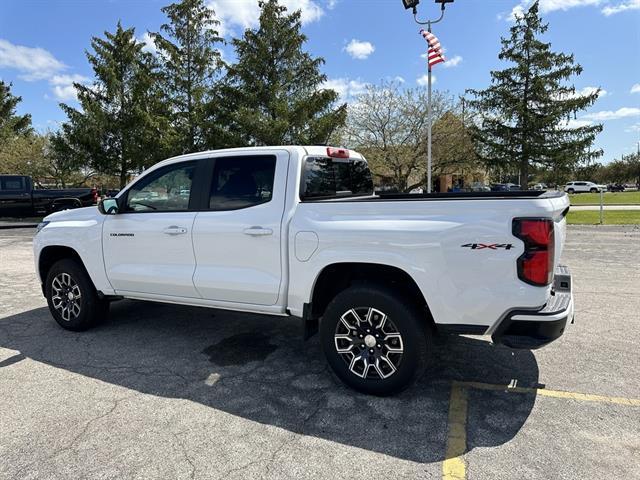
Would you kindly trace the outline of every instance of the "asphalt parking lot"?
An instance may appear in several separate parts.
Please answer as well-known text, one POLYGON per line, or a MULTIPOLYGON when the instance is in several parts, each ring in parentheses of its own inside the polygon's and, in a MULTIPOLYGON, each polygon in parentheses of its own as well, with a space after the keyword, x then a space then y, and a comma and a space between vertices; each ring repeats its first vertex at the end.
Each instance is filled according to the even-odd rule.
POLYGON ((346 389, 328 371, 316 341, 302 342, 298 321, 176 306, 125 301, 113 304, 110 322, 81 335, 60 329, 50 317, 33 271, 30 229, 0 230, 0 479, 218 478, 222 479, 285 478, 371 479, 426 478, 514 479, 640 478, 640 227, 570 227, 563 262, 573 270, 577 320, 556 343, 536 352, 493 347, 483 338, 456 338, 437 346, 436 361, 427 378, 395 398, 369 398, 346 389))

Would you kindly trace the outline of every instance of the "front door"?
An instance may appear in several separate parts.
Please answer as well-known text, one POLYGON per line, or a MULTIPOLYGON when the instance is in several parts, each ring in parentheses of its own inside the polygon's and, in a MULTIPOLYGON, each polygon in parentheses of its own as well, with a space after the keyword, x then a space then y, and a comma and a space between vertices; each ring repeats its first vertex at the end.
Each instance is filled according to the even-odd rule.
POLYGON ((121 211, 115 215, 108 215, 103 226, 103 246, 106 272, 112 286, 118 294, 134 293, 195 298, 199 297, 192 280, 195 268, 195 260, 192 243, 192 230, 196 213, 193 208, 194 197, 193 180, 196 176, 197 162, 181 162, 161 168, 144 176, 126 192, 121 204, 121 211))
POLYGON ((281 238, 281 226, 285 203, 286 183, 289 155, 285 150, 267 154, 243 155, 214 158, 213 178, 209 188, 208 205, 204 205, 205 211, 198 212, 193 229, 194 248, 197 264, 194 280, 195 285, 202 298, 216 301, 269 306, 277 303, 282 276, 281 238))
POLYGON ((33 215, 32 200, 29 178, 21 176, 2 176, 0 179, 0 216, 19 217, 27 217, 33 215))

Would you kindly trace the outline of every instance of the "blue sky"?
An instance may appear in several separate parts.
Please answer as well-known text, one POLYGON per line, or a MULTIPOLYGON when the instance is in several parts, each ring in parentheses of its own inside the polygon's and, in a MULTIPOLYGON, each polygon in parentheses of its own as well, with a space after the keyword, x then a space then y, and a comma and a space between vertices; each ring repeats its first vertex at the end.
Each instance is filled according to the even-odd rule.
MULTIPOLYGON (((92 73, 85 56, 91 37, 113 30, 119 18, 125 26, 135 26, 137 37, 144 41, 146 31, 157 31, 164 18, 160 8, 170 2, 166 0, 0 0, 0 78, 13 83, 14 94, 24 97, 18 110, 32 114, 34 124, 39 130, 54 129, 66 118, 58 106, 60 101, 74 104, 72 81, 89 82, 92 73)), ((573 52, 585 71, 574 81, 578 90, 600 88, 605 92, 592 108, 578 116, 577 122, 603 122, 605 131, 597 139, 597 147, 604 148, 606 162, 636 150, 640 135, 640 0, 541 0, 541 11, 551 26, 546 37, 556 51, 573 52)), ((426 72, 424 54, 426 46, 410 13, 404 10, 400 0, 281 0, 290 8, 302 8, 308 50, 327 59, 324 69, 330 84, 348 101, 367 84, 395 78, 409 88, 420 85, 426 72)), ((467 88, 482 88, 488 84, 490 70, 502 67, 497 58, 500 37, 508 34, 511 15, 529 4, 529 0, 457 0, 448 7, 444 22, 433 27, 451 61, 434 68, 437 88, 459 95, 467 88)), ((207 0, 222 20, 223 33, 228 39, 257 22, 257 0, 207 0)), ((431 0, 421 0, 420 17, 438 15, 438 9, 431 0)), ((226 58, 233 58, 231 46, 222 49, 226 58)))

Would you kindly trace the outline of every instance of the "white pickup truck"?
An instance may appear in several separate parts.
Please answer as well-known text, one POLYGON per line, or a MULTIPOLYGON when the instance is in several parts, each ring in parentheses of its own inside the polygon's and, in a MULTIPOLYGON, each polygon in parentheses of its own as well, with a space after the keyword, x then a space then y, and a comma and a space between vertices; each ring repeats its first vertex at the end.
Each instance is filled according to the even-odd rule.
POLYGON ((558 338, 573 315, 571 276, 558 262, 565 239, 565 217, 570 206, 566 193, 537 191, 375 195, 371 175, 365 159, 356 152, 341 148, 289 146, 220 150, 187 155, 160 162, 128 185, 116 198, 105 199, 97 206, 51 214, 40 225, 34 240, 36 269, 53 318, 68 330, 85 330, 105 318, 111 300, 124 298, 217 308, 299 318, 304 322, 305 340, 317 331, 327 360, 337 376, 352 388, 381 396, 400 391, 416 379, 428 363, 433 335, 440 333, 491 335, 493 341, 514 348, 537 348, 558 338))

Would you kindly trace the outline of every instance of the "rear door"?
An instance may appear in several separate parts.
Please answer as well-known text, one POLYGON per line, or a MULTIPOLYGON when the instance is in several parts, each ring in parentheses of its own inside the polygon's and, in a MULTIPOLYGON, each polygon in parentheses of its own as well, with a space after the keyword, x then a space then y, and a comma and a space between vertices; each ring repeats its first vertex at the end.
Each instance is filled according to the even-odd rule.
POLYGON ((282 277, 281 234, 282 217, 284 212, 289 153, 284 150, 265 153, 219 157, 213 160, 213 172, 203 211, 198 213, 193 228, 193 242, 197 265, 194 277, 194 283, 201 297, 214 301, 267 306, 277 304, 282 277))
POLYGON ((117 293, 129 292, 154 295, 195 298, 199 297, 192 280, 195 268, 195 260, 192 243, 192 230, 196 212, 198 184, 197 178, 202 178, 201 170, 206 162, 189 161, 172 164, 145 175, 125 193, 120 213, 106 216, 103 229, 103 246, 105 266, 108 278, 117 293))

